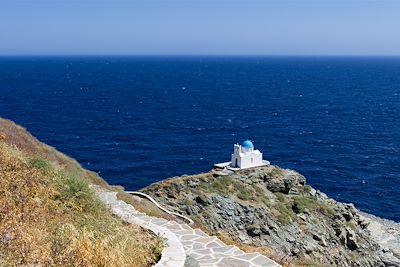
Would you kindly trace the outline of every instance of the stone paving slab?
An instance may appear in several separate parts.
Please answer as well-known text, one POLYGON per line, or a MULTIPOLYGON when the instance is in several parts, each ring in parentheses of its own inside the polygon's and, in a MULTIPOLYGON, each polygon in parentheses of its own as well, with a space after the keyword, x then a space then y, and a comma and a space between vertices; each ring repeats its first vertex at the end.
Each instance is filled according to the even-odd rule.
POLYGON ((202 236, 207 237, 208 235, 206 233, 199 229, 194 229, 195 233, 196 234, 200 236, 202 236))
POLYGON ((175 231, 175 234, 181 237, 185 235, 194 235, 195 233, 193 229, 189 230, 179 230, 175 231))
POLYGON ((152 217, 151 222, 158 225, 163 225, 168 223, 168 221, 164 219, 160 218, 153 218, 152 217))
POLYGON ((199 229, 192 229, 189 225, 174 223, 166 226, 177 235, 184 247, 186 254, 197 260, 201 267, 238 267, 242 266, 251 267, 279 267, 280 265, 259 253, 246 253, 234 246, 228 246, 216 237, 210 236, 199 229))
POLYGON ((162 218, 152 217, 140 212, 136 211, 134 207, 122 201, 117 199, 115 192, 106 191, 98 187, 94 186, 95 191, 106 205, 110 207, 113 213, 129 223, 136 224, 150 230, 160 236, 166 239, 166 246, 163 251, 161 259, 154 267, 183 267, 185 262, 186 256, 189 255, 198 262, 200 267, 280 267, 280 265, 266 257, 258 253, 246 253, 242 251, 235 246, 230 246, 226 245, 216 237, 208 235, 199 229, 194 229, 188 225, 166 220, 162 218))

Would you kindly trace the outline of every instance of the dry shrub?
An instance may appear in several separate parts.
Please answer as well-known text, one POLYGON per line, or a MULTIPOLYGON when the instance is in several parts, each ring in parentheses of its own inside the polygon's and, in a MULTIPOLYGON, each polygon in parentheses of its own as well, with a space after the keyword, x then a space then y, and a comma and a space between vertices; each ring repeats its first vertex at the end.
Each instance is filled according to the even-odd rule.
POLYGON ((114 217, 90 189, 85 179, 85 174, 77 172, 72 173, 40 157, 31 158, 14 148, 0 142, 0 266, 152 266, 159 258, 162 248, 162 241, 148 232, 136 226, 129 225, 114 217))

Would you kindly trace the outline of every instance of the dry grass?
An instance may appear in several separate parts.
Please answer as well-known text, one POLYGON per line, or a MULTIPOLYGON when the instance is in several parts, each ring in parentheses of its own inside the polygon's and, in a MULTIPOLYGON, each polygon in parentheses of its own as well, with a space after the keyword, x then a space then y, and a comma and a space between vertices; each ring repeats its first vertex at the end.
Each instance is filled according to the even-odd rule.
POLYGON ((36 140, 31 140, 18 127, 14 136, 10 137, 11 127, 4 131, 4 123, 0 122, 0 266, 151 266, 159 259, 163 244, 161 240, 139 227, 127 224, 114 217, 96 196, 88 186, 88 173, 80 168, 79 164, 72 162, 65 156, 57 152, 53 155, 54 150, 46 146, 40 148, 42 144, 36 140), (21 136, 21 140, 15 136, 21 136))

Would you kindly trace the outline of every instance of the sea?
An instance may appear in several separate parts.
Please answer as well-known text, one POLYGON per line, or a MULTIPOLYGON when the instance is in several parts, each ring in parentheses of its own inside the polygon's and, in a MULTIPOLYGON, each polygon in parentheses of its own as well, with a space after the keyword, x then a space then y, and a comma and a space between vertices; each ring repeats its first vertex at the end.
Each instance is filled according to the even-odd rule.
POLYGON ((234 145, 249 138, 272 164, 298 171, 307 178, 307 183, 339 201, 350 202, 363 211, 400 222, 400 57, 286 57, 158 56, 60 57, 0 57, 0 116, 12 120, 26 128, 37 138, 76 159, 86 168, 98 173, 111 184, 124 186, 127 190, 136 190, 170 177, 210 171, 214 163, 229 161, 234 145))

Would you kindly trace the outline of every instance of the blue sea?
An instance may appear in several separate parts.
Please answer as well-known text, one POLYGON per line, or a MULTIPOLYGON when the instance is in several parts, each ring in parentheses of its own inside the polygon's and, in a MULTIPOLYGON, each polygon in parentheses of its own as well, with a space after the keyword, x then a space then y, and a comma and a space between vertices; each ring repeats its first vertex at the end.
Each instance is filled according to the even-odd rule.
POLYGON ((306 176, 309 184, 339 201, 352 202, 361 210, 400 222, 400 58, 358 57, 1 57, 0 62, 0 116, 8 118, 25 127, 42 141, 77 159, 83 166, 97 172, 111 184, 119 184, 132 191, 172 176, 210 171, 214 163, 228 161, 234 144, 249 138, 272 164, 296 170, 306 176))

